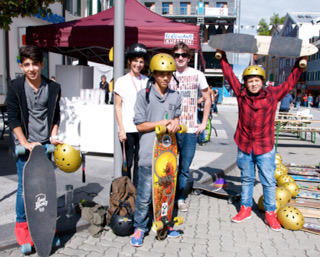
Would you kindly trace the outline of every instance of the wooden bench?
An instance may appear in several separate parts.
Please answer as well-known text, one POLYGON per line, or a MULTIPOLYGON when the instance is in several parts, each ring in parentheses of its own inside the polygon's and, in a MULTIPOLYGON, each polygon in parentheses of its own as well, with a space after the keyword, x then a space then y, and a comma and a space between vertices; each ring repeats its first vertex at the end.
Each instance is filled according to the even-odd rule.
POLYGON ((277 152, 278 139, 279 133, 282 132, 286 132, 297 133, 297 137, 303 140, 307 140, 307 133, 310 132, 311 134, 311 142, 316 143, 316 133, 320 133, 320 127, 311 127, 307 125, 311 125, 309 124, 320 122, 320 120, 308 120, 304 119, 300 120, 294 119, 275 119, 276 133, 276 140, 275 149, 277 152))

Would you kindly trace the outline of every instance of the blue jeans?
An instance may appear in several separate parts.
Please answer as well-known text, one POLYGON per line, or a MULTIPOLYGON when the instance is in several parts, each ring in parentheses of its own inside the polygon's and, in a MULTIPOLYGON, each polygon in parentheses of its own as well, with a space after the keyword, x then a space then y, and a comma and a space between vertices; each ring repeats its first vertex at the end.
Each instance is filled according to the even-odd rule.
POLYGON ((177 140, 179 153, 179 164, 178 173, 177 186, 176 199, 179 200, 185 200, 187 196, 184 193, 187 183, 188 178, 189 180, 189 168, 191 164, 195 154, 197 139, 197 135, 194 133, 188 133, 182 134, 176 133, 177 140))
POLYGON ((138 174, 139 178, 138 180, 137 195, 135 203, 134 218, 134 227, 140 229, 145 232, 149 231, 148 230, 149 216, 149 209, 151 205, 152 201, 152 167, 145 167, 139 166, 138 170, 138 174))
MULTIPOLYGON (((22 155, 17 157, 16 166, 17 166, 18 184, 16 200, 16 222, 26 222, 26 217, 24 205, 23 190, 23 169, 28 159, 29 155, 29 151, 26 151, 26 154, 22 155)), ((47 154, 48 158, 51 159, 51 154, 47 154)))
POLYGON ((262 184, 263 188, 264 202, 264 207, 266 211, 275 211, 276 207, 275 196, 275 191, 276 187, 274 175, 275 167, 275 148, 269 152, 261 155, 256 155, 252 152, 248 154, 242 151, 238 148, 237 164, 241 172, 241 181, 242 185, 241 198, 241 205, 244 205, 246 207, 252 207, 253 202, 252 198, 255 179, 255 166, 257 166, 260 180, 262 184))

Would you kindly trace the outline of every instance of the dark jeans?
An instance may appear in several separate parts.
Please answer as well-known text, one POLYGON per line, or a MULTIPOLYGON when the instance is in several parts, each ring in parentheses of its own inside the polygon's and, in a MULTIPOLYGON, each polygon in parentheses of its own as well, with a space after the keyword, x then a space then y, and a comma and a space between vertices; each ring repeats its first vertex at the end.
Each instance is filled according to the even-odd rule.
MULTIPOLYGON (((137 189, 138 185, 138 164, 139 156, 138 158, 139 146, 139 133, 135 132, 137 133, 126 133, 127 139, 125 143, 125 152, 127 164, 127 171, 122 170, 122 176, 128 176, 133 182, 133 183, 137 189), (131 175, 131 169, 134 161, 133 175, 132 177, 131 175), (133 181, 131 178, 133 177, 133 181)), ((123 148, 123 144, 121 144, 122 149, 123 148)))

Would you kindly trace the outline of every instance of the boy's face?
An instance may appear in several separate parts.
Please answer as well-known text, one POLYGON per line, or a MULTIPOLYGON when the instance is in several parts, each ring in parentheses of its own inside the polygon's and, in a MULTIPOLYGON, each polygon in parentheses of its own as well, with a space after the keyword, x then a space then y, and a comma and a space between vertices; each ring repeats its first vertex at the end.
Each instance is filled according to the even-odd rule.
POLYGON ((247 89, 250 93, 255 94, 259 93, 263 85, 263 81, 260 76, 249 76, 245 81, 245 85, 247 89))
POLYGON ((33 82, 41 80, 41 71, 44 66, 44 64, 42 61, 41 63, 38 61, 34 61, 29 58, 26 58, 21 64, 20 62, 20 67, 26 76, 27 80, 33 82))
POLYGON ((130 63, 130 69, 134 74, 134 75, 138 76, 143 68, 145 63, 144 58, 140 57, 135 57, 137 58, 132 59, 130 63))
POLYGON ((154 73, 153 71, 153 76, 155 79, 155 80, 159 87, 163 89, 168 87, 169 84, 172 78, 173 74, 173 72, 163 71, 155 71, 154 73))
POLYGON ((188 66, 188 62, 190 58, 187 54, 183 49, 177 49, 173 54, 177 69, 181 71, 181 70, 185 70, 188 66))

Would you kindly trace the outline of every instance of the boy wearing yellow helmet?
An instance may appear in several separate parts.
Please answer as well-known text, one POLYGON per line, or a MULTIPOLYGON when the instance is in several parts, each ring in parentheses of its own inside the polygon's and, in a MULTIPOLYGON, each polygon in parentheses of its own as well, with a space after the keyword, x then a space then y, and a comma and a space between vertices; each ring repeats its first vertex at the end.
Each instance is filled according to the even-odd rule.
MULTIPOLYGON (((130 240, 131 245, 137 247, 142 246, 144 235, 148 230, 149 216, 148 212, 152 203, 152 166, 153 146, 155 135, 155 129, 156 125, 162 125, 166 126, 169 133, 176 133, 180 128, 179 118, 181 114, 181 96, 175 91, 168 88, 171 79, 176 68, 174 60, 169 54, 157 54, 150 60, 150 68, 152 75, 149 80, 146 89, 138 92, 134 110, 135 111, 134 122, 139 132, 140 140, 138 178, 137 196, 134 213, 134 221, 135 231, 130 240)), ((181 234, 170 227, 168 229, 168 237, 179 237, 181 234)))
POLYGON ((238 123, 234 138, 238 148, 237 164, 241 172, 241 181, 242 185, 241 196, 241 205, 240 212, 231 220, 238 223, 251 218, 251 213, 253 189, 255 180, 255 166, 257 166, 261 183, 263 187, 265 215, 265 221, 273 231, 281 231, 281 226, 276 218, 275 183, 274 173, 275 169, 274 126, 274 120, 277 104, 286 94, 292 90, 298 81, 301 74, 302 70, 298 65, 298 59, 290 75, 285 82, 276 87, 264 87, 265 76, 265 72, 263 68, 258 66, 249 66, 243 71, 244 86, 240 84, 226 58, 225 52, 221 52, 222 56, 220 63, 224 76, 236 94, 239 110, 239 116, 238 123))

